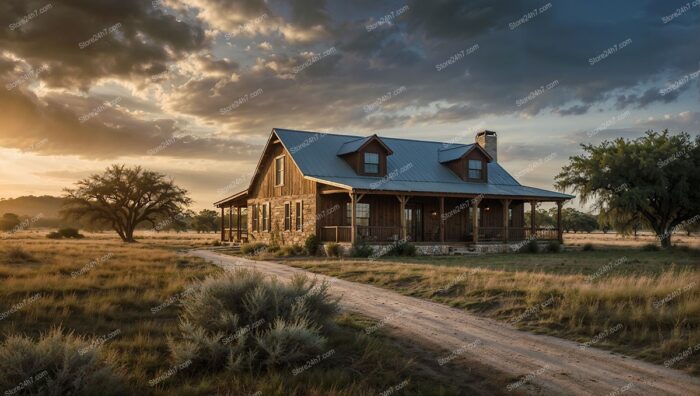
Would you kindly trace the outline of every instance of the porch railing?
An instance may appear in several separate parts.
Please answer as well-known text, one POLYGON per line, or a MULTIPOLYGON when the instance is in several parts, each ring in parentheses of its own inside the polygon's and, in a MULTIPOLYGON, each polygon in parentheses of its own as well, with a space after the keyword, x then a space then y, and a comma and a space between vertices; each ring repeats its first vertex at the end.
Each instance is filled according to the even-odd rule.
POLYGON ((322 242, 351 242, 351 226, 324 226, 320 228, 319 233, 319 237, 322 242))
POLYGON ((368 242, 392 242, 401 239, 401 227, 387 226, 358 226, 358 237, 368 242))
MULTIPOLYGON (((238 237, 238 232, 237 228, 229 229, 231 228, 224 228, 224 230, 225 240, 228 241, 230 235, 232 240, 236 241, 238 237)), ((241 232, 241 241, 247 241, 248 239, 248 233, 247 229, 242 229, 241 232)))

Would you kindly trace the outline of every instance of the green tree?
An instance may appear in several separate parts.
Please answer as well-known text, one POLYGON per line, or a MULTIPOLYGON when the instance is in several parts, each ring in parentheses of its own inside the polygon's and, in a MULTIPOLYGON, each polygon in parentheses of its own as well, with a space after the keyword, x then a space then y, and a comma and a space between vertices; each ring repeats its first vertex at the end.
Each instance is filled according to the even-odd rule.
POLYGON ((140 167, 128 168, 123 165, 112 165, 102 174, 96 174, 77 182, 75 189, 65 189, 67 202, 61 212, 65 218, 78 220, 85 219, 90 223, 107 225, 116 231, 124 242, 135 242, 134 231, 140 224, 146 223, 156 228, 158 219, 175 217, 184 211, 191 201, 187 196, 187 191, 177 186, 163 174, 145 170, 140 167))
POLYGON ((582 145, 585 154, 570 157, 570 161, 556 177, 556 187, 562 190, 572 189, 584 203, 593 199, 598 210, 618 227, 627 224, 636 228, 647 225, 655 232, 664 248, 671 247, 671 235, 675 227, 692 218, 700 212, 700 136, 693 139, 686 133, 672 135, 666 130, 660 133, 649 131, 642 137, 631 140, 620 138, 597 145, 582 145), (641 221, 635 220, 638 215, 641 221))
POLYGON ((204 232, 212 232, 217 230, 219 226, 220 218, 216 211, 207 209, 203 209, 199 213, 193 217, 192 227, 199 233, 204 232))
POLYGON ((0 220, 0 230, 5 231, 11 231, 15 229, 21 222, 19 216, 13 213, 5 213, 0 220))

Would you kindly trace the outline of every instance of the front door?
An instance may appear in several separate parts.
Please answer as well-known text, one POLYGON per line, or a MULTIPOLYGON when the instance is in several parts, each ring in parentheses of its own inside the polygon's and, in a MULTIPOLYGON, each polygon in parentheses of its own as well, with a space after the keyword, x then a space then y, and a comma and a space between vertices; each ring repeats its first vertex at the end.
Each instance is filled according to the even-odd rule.
POLYGON ((413 205, 405 207, 404 215, 406 220, 407 234, 410 241, 419 242, 423 241, 423 212, 422 205, 413 205))

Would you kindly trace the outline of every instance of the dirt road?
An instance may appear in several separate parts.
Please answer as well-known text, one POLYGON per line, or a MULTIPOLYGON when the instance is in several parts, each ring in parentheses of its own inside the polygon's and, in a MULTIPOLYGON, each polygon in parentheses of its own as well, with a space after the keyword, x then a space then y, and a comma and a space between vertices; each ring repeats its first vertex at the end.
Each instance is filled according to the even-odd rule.
POLYGON ((305 273, 311 276, 332 281, 331 292, 342 297, 341 304, 345 309, 362 313, 379 321, 377 326, 385 325, 392 333, 444 349, 444 354, 434 357, 439 361, 447 361, 456 358, 465 358, 505 373, 514 379, 510 386, 515 393, 572 394, 591 395, 700 395, 700 379, 676 370, 591 348, 581 349, 579 344, 558 338, 519 331, 509 325, 491 319, 478 317, 461 310, 368 285, 341 280, 270 262, 255 261, 197 249, 190 253, 228 269, 239 267, 250 268, 287 280, 296 273, 305 273), (528 381, 517 381, 527 376, 528 381))

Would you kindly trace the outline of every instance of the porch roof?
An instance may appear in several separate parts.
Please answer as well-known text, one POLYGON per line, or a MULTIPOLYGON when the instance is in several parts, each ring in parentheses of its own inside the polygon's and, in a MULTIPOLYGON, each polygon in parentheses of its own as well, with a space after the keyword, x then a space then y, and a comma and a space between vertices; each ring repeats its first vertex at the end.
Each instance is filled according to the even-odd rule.
POLYGON ((242 206, 246 206, 247 199, 248 193, 247 189, 240 192, 234 194, 216 202, 214 204, 215 207, 242 206))
MULTIPOLYGON (((360 176, 337 154, 342 146, 362 138, 358 136, 330 134, 282 129, 274 128, 275 132, 305 177, 347 189, 365 190, 461 194, 532 197, 562 200, 575 198, 571 195, 522 185, 499 164, 495 162, 488 163, 488 183, 476 183, 463 181, 448 168, 440 163, 440 152, 451 145, 438 142, 381 137, 382 141, 393 151, 393 155, 387 157, 387 176, 383 177, 360 176)), ((449 150, 459 152, 463 150, 449 150)))

